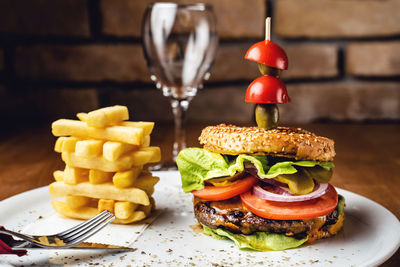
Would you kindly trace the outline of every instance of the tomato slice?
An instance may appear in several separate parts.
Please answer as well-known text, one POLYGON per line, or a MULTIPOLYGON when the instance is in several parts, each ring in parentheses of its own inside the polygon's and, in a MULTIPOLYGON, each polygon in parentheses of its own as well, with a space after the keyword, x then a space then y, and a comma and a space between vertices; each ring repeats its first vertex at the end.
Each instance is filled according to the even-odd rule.
POLYGON ((286 87, 281 80, 275 77, 267 75, 263 75, 252 82, 249 86, 246 92, 245 101, 253 103, 267 103, 271 104, 280 103, 286 103, 291 101, 288 95, 286 87))
POLYGON ((218 186, 205 186, 205 188, 201 190, 197 190, 191 191, 195 196, 206 200, 215 201, 223 200, 228 199, 245 192, 251 189, 258 181, 257 177, 251 176, 241 179, 237 180, 231 184, 226 186, 216 187, 218 186))
POLYGON ((318 198, 300 202, 278 202, 265 200, 257 197, 250 191, 244 193, 240 196, 243 204, 252 212, 261 217, 269 219, 284 220, 288 220, 309 219, 330 214, 337 206, 338 198, 337 192, 333 186, 329 185, 327 193, 318 198))
POLYGON ((250 60, 272 67, 282 70, 287 70, 288 66, 288 58, 284 50, 280 46, 276 44, 271 41, 260 41, 249 48, 244 58, 250 60))

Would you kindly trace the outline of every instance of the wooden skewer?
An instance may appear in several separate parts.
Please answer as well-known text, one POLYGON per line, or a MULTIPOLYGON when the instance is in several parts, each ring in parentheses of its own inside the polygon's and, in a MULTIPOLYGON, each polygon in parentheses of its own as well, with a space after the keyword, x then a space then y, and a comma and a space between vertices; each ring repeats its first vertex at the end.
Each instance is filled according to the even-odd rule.
POLYGON ((270 41, 271 37, 270 35, 271 19, 272 18, 268 17, 266 18, 265 27, 266 25, 265 30, 265 39, 266 41, 270 41))

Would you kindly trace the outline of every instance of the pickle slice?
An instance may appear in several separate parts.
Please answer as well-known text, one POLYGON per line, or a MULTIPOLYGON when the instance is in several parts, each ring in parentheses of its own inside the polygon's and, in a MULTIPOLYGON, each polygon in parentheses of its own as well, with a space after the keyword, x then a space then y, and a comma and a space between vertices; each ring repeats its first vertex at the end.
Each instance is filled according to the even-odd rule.
POLYGON ((332 176, 332 172, 333 173, 332 169, 328 170, 327 170, 320 166, 314 166, 316 167, 308 168, 304 168, 304 170, 308 176, 309 176, 315 180, 319 183, 328 183, 332 176))
POLYGON ((291 192, 297 195, 304 195, 312 192, 314 188, 314 182, 312 178, 304 173, 303 169, 299 169, 296 173, 292 174, 285 174, 277 176, 275 179, 281 182, 288 184, 289 188, 291 192))
POLYGON ((213 184, 211 185, 218 186, 226 186, 243 177, 244 176, 244 172, 240 172, 242 173, 238 173, 233 176, 222 177, 218 178, 214 178, 206 181, 206 183, 213 184))
POLYGON ((267 130, 270 129, 275 128, 278 126, 279 118, 279 112, 278 108, 276 104, 257 104, 255 110, 255 117, 258 127, 263 128, 267 130))

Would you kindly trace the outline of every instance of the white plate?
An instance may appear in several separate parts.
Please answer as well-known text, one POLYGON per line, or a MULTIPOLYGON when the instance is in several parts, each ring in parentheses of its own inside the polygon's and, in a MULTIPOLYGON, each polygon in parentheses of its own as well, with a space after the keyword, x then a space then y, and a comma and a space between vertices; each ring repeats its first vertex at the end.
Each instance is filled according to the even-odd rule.
MULTIPOLYGON (((180 177, 178 172, 158 172, 154 174, 162 178, 156 187, 154 196, 156 200, 157 208, 162 211, 161 215, 153 222, 132 246, 138 249, 134 252, 117 254, 92 254, 82 251, 50 251, 46 250, 38 251, 30 251, 28 256, 20 257, 12 255, 2 255, 0 259, 0 266, 15 265, 77 265, 82 266, 92 264, 108 265, 112 263, 116 266, 126 265, 137 266, 231 266, 295 266, 299 265, 326 266, 375 266, 382 263, 395 253, 400 244, 400 222, 393 214, 380 205, 366 198, 345 190, 337 189, 346 199, 346 218, 344 228, 336 237, 318 241, 312 245, 284 251, 259 252, 238 250, 231 241, 217 240, 205 235, 194 233, 190 227, 196 223, 192 209, 191 194, 184 194, 180 188, 180 177)), ((42 187, 12 197, 0 202, 0 224, 14 230, 22 230, 27 224, 52 211, 47 187, 42 187)))

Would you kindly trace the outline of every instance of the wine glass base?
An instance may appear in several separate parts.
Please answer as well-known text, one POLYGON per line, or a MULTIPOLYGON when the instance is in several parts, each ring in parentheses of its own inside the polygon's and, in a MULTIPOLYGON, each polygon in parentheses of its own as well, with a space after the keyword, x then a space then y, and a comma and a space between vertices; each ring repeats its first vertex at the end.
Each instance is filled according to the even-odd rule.
POLYGON ((161 162, 157 164, 150 166, 149 169, 151 171, 157 171, 178 170, 176 163, 177 162, 171 161, 173 160, 169 160, 167 161, 161 162))

